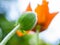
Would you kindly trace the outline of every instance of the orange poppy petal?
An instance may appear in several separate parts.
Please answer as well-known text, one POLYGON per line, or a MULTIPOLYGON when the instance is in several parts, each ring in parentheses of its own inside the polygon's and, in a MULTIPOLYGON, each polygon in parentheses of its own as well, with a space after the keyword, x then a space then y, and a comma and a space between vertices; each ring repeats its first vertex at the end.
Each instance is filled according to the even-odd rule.
MULTIPOLYGON (((24 35, 21 31, 17 30, 16 33, 19 37, 24 36, 24 35)), ((28 34, 32 31, 28 30, 30 31, 26 31, 26 34, 28 34)))
POLYGON ((50 14, 47 16, 47 20, 46 21, 43 25, 41 29, 42 30, 47 29, 52 20, 56 15, 58 12, 50 14))
POLYGON ((39 3, 35 10, 36 14, 37 12, 38 20, 38 24, 40 24, 41 25, 42 23, 42 26, 40 31, 47 29, 50 23, 57 13, 58 12, 50 14, 49 12, 48 3, 46 0, 43 0, 43 1, 42 5, 39 5, 39 3))
POLYGON ((18 30, 17 29, 16 33, 19 37, 25 35, 23 33, 18 30))
POLYGON ((30 4, 29 2, 29 6, 28 4, 26 11, 32 11, 30 4))
POLYGON ((45 22, 46 18, 45 14, 43 13, 42 6, 41 7, 38 3, 38 5, 35 10, 35 11, 37 14, 38 20, 38 24, 41 24, 45 22))

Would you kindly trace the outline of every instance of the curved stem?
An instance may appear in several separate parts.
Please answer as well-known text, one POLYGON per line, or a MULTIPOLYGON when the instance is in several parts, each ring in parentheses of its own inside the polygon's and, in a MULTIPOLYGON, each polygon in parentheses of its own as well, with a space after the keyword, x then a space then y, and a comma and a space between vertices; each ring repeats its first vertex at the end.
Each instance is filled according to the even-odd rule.
POLYGON ((6 37, 1 41, 0 45, 5 45, 11 37, 15 34, 16 30, 21 26, 19 25, 18 25, 9 33, 8 33, 6 37))

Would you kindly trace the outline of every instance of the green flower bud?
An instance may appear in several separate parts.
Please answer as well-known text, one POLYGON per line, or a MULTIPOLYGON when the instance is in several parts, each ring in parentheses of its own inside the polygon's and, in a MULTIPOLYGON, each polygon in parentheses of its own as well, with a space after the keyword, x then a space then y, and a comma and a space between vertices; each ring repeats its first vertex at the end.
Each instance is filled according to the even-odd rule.
POLYGON ((37 17, 35 13, 31 12, 26 12, 22 14, 18 20, 18 24, 20 24, 20 29, 23 30, 30 30, 36 25, 37 21, 37 17))

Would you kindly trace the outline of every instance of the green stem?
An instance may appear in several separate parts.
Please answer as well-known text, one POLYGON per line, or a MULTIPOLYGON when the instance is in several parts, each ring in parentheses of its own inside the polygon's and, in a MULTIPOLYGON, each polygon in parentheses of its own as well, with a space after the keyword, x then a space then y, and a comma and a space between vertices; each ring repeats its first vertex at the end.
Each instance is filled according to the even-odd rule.
POLYGON ((37 32, 37 45, 39 45, 39 31, 37 30, 36 34, 37 32))
POLYGON ((39 43, 39 31, 41 27, 39 26, 41 25, 37 25, 36 29, 37 37, 37 45, 41 45, 39 43))
POLYGON ((8 33, 6 37, 1 41, 0 45, 5 45, 8 41, 15 33, 20 26, 21 25, 17 25, 10 33, 8 33))

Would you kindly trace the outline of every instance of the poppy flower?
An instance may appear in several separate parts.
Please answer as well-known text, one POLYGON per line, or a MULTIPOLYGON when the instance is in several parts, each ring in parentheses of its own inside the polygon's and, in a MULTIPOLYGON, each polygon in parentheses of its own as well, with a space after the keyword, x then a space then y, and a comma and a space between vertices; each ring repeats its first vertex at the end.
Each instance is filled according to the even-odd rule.
MULTIPOLYGON (((49 12, 48 3, 46 0, 43 0, 42 5, 39 5, 39 3, 35 9, 35 13, 37 14, 38 22, 37 20, 37 25, 40 25, 41 27, 40 31, 43 31, 47 29, 52 20, 56 15, 58 12, 51 13, 49 12)), ((32 11, 32 9, 30 5, 30 2, 29 5, 27 7, 26 12, 31 11, 32 11)), ((35 31, 36 31, 36 27, 32 30, 35 31)), ((17 33, 18 35, 18 32, 17 33)))
MULTIPOLYGON (((35 13, 37 14, 38 20, 37 24, 40 25, 41 25, 41 30, 39 31, 42 31, 48 28, 48 27, 52 20, 56 15, 58 12, 51 13, 49 12, 48 3, 46 0, 43 0, 42 5, 37 4, 39 5, 35 8, 35 13)), ((26 10, 27 11, 31 11, 31 8, 30 4, 29 4, 26 10)))

